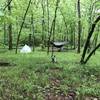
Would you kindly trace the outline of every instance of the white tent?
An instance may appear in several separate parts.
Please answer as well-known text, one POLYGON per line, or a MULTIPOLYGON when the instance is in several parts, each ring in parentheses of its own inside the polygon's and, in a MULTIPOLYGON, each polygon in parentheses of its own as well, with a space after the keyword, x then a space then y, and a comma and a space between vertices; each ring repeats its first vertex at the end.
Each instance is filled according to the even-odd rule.
POLYGON ((25 45, 20 51, 20 53, 28 53, 32 52, 31 48, 27 45, 25 45))

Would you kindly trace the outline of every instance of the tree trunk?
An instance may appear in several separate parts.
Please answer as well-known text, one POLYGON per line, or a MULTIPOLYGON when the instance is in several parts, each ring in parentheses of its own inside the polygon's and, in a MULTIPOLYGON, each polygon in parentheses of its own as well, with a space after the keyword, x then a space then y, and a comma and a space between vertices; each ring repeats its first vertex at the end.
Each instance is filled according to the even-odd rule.
POLYGON ((11 4, 12 0, 8 0, 8 2, 6 6, 5 6, 3 10, 4 12, 6 8, 11 4))
POLYGON ((84 64, 87 63, 87 62, 94 53, 100 46, 100 42, 91 52, 88 56, 84 62, 84 64))
MULTIPOLYGON (((8 26, 8 30, 9 38, 9 50, 12 50, 12 23, 10 22, 8 26)), ((9 16, 11 16, 11 4, 9 4, 10 0, 8 0, 8 8, 9 16)))
POLYGON ((77 6, 78 12, 78 48, 77 52, 80 53, 80 45, 81 33, 82 29, 81 24, 81 17, 80 4, 80 0, 78 0, 77 6))
POLYGON ((75 37, 75 32, 72 34, 74 34, 73 38, 74 44, 73 43, 74 46, 74 50, 76 48, 76 44, 75 37))
POLYGON ((67 23, 64 15, 61 9, 60 10, 61 14, 63 18, 63 19, 66 29, 67 32, 67 23))
POLYGON ((90 40, 91 37, 93 33, 97 23, 99 22, 100 18, 100 17, 99 15, 92 25, 90 32, 89 31, 88 35, 84 48, 83 53, 81 59, 80 63, 81 61, 81 64, 84 64, 84 60, 86 53, 90 40))
MULTIPOLYGON (((50 24, 49 19, 50 21, 49 12, 49 1, 47 0, 47 7, 48 19, 48 38, 50 33, 49 24, 50 24)), ((49 44, 48 42, 47 54, 49 54, 49 44)))
POLYGON ((45 26, 45 22, 44 18, 45 14, 44 16, 45 12, 44 3, 44 0, 42 0, 42 15, 43 13, 42 18, 42 46, 43 44, 42 49, 45 49, 43 48, 44 46, 44 41, 45 37, 44 39, 45 26))
MULTIPOLYGON (((56 3, 55 13, 53 21, 52 20, 52 25, 51 26, 49 35, 48 40, 48 50, 50 46, 51 35, 52 36, 53 34, 53 38, 52 42, 54 42, 54 38, 55 30, 55 26, 57 13, 58 5, 60 1, 61 0, 57 0, 56 3)), ((53 55, 53 45, 52 47, 52 57, 53 55)))
MULTIPOLYGON (((56 41, 55 40, 55 27, 57 14, 58 7, 60 0, 57 0, 56 2, 55 15, 53 21, 53 38, 52 42, 56 41)), ((54 55, 54 51, 53 53, 54 46, 52 44, 52 58, 54 55)))
MULTIPOLYGON (((92 19, 93 15, 93 11, 94 5, 93 6, 92 1, 89 8, 89 13, 88 22, 89 26, 88 33, 91 29, 92 23, 93 17, 92 19)), ((91 41, 89 41, 88 48, 87 52, 89 53, 91 49, 91 41)))
POLYGON ((6 37, 7 39, 6 34, 7 30, 6 29, 6 23, 4 21, 4 44, 5 46, 7 42, 6 41, 6 37))
POLYGON ((22 30, 26 17, 27 13, 31 3, 31 0, 29 0, 29 2, 25 13, 23 19, 23 21, 20 28, 17 39, 16 48, 16 53, 17 53, 19 42, 20 37, 22 30))
POLYGON ((33 38, 33 44, 32 42, 33 46, 33 51, 35 51, 35 40, 34 29, 34 25, 33 18, 33 14, 31 14, 31 22, 32 30, 33 36, 32 34, 33 38))

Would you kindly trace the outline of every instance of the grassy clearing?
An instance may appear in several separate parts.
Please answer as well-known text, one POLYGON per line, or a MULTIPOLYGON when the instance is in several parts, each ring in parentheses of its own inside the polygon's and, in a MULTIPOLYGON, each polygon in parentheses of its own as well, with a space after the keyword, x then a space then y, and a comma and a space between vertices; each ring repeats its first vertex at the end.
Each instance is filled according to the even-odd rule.
POLYGON ((89 62, 88 61, 87 65, 79 65, 80 55, 73 52, 59 53, 55 53, 58 62, 57 64, 53 64, 51 63, 50 54, 49 56, 44 52, 36 52, 28 54, 14 54, 14 52, 6 52, 2 54, 0 54, 0 60, 11 62, 13 64, 10 66, 1 66, 0 69, 0 100, 33 100, 33 98, 37 98, 37 100, 44 100, 44 95, 47 88, 50 88, 50 91, 54 92, 52 93, 57 93, 60 91, 61 91, 66 94, 69 89, 73 89, 76 90, 77 94, 77 95, 82 96, 96 96, 100 97, 100 52, 97 52, 95 56, 93 56, 89 62))

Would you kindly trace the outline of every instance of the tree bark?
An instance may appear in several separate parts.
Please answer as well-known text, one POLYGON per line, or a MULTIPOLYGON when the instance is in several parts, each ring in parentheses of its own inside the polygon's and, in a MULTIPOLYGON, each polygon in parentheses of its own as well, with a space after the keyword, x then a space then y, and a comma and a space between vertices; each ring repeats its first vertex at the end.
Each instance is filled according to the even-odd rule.
POLYGON ((45 49, 43 48, 45 43, 44 41, 45 37, 44 39, 45 26, 45 20, 44 19, 45 15, 45 11, 44 2, 46 1, 42 0, 42 5, 41 3, 42 7, 42 46, 43 44, 42 49, 45 49))
POLYGON ((86 53, 90 40, 91 37, 93 33, 97 23, 99 22, 100 18, 100 17, 99 15, 92 25, 90 32, 89 31, 88 35, 84 48, 83 53, 81 59, 80 63, 81 61, 81 64, 84 64, 84 60, 86 53))
POLYGON ((77 52, 80 53, 80 45, 81 33, 82 29, 81 24, 81 17, 80 4, 80 0, 78 0, 77 4, 78 14, 78 48, 77 52))
MULTIPOLYGON (((8 26, 8 30, 9 38, 9 50, 12 50, 12 23, 10 22, 8 26)), ((8 0, 8 8, 9 16, 11 16, 11 3, 9 4, 10 1, 8 0)))

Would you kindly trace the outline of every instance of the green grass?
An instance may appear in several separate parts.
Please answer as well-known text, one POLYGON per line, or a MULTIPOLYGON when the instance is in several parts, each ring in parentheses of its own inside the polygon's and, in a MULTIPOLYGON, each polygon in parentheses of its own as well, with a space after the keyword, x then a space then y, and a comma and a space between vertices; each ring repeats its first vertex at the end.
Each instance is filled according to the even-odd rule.
POLYGON ((53 92, 57 92, 59 90, 65 92, 66 94, 69 89, 75 89, 77 93, 77 95, 87 95, 96 96, 100 97, 100 52, 96 52, 96 55, 91 58, 89 62, 85 65, 80 65, 80 63, 79 63, 81 55, 78 54, 74 52, 59 53, 55 53, 58 63, 54 64, 51 63, 51 60, 50 55, 47 55, 46 52, 35 52, 28 54, 14 54, 13 50, 12 52, 8 52, 0 53, 0 60, 6 61, 12 63, 12 65, 10 66, 1 66, 0 69, 0 100, 31 100, 35 97, 33 96, 37 97, 37 100, 44 100, 43 97, 44 95, 43 90, 44 92, 47 87, 53 87, 53 92), (53 84, 51 80, 52 78, 60 81, 60 83, 56 85, 53 84))

